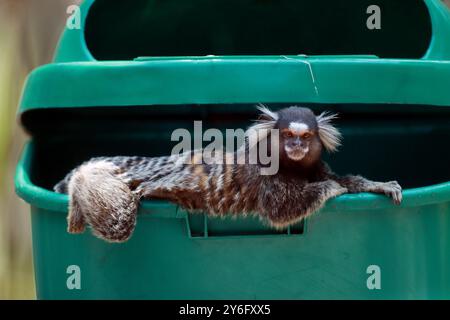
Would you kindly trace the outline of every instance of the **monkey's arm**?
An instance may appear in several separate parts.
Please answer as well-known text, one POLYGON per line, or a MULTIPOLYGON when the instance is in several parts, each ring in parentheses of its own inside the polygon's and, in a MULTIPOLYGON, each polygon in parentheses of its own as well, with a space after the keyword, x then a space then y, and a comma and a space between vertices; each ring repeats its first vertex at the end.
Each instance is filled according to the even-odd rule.
POLYGON ((377 193, 384 194, 389 197, 392 198, 395 204, 400 204, 402 200, 402 189, 397 181, 381 182, 372 181, 358 175, 351 175, 339 176, 332 171, 327 164, 324 163, 324 170, 323 179, 330 179, 335 181, 343 187, 347 188, 348 193, 357 193, 364 192, 377 193))
POLYGON ((279 181, 265 186, 265 191, 260 194, 258 205, 258 211, 264 218, 268 219, 272 226, 278 228, 282 228, 297 222, 317 211, 324 205, 326 201, 342 194, 347 193, 347 189, 333 180, 326 180, 312 183, 307 183, 300 185, 285 184, 279 181))

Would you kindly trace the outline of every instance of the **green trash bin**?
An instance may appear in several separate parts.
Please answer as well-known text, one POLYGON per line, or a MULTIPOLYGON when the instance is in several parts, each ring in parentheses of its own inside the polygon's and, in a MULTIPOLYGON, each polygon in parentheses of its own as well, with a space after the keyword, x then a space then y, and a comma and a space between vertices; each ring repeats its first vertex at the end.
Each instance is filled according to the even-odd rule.
POLYGON ((64 32, 53 63, 39 68, 31 73, 26 84, 19 112, 21 123, 31 135, 17 168, 16 191, 31 207, 34 261, 37 296, 41 299, 145 298, 150 299, 308 299, 450 298, 450 82, 450 14, 440 1, 379 1, 381 10, 381 29, 366 28, 367 8, 372 1, 330 1, 327 5, 306 1, 175 1, 137 0, 132 3, 87 0, 81 7, 81 29, 68 29, 64 32), (135 235, 125 244, 108 244, 87 233, 77 236, 66 233, 67 195, 52 193, 52 186, 74 167, 93 156, 116 155, 158 156, 168 154, 176 142, 169 139, 175 128, 192 128, 194 120, 203 120, 204 128, 243 128, 256 116, 254 103, 268 103, 275 109, 296 103, 306 105, 317 111, 325 110, 338 111, 341 116, 338 124, 344 134, 344 146, 327 160, 336 172, 362 174, 373 180, 397 180, 405 187, 403 204, 395 206, 385 197, 372 194, 344 195, 332 200, 319 212, 304 222, 281 231, 275 231, 250 218, 231 220, 210 218, 203 214, 191 215, 171 203, 162 201, 142 201, 135 235))

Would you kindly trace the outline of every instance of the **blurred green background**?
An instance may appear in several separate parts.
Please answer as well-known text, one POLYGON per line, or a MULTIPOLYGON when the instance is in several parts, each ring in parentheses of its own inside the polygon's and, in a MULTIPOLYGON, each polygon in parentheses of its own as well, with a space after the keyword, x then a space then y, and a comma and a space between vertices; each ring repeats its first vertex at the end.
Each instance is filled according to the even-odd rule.
MULTIPOLYGON (((16 117, 16 110, 25 78, 30 71, 40 65, 50 62, 61 31, 68 16, 66 12, 68 5, 79 4, 80 0, 0 0, 0 299, 35 299, 31 249, 29 207, 15 195, 13 180, 16 163, 24 142, 27 137, 18 125, 16 117)), ((446 4, 450 6, 450 0, 445 0, 446 4)))
POLYGON ((16 117, 16 110, 25 78, 30 71, 40 65, 50 62, 61 31, 64 27, 68 15, 66 11, 68 5, 80 3, 76 0, 0 0, 0 299, 35 299, 30 236, 30 216, 28 206, 15 195, 13 181, 15 166, 26 136, 19 126, 16 117))

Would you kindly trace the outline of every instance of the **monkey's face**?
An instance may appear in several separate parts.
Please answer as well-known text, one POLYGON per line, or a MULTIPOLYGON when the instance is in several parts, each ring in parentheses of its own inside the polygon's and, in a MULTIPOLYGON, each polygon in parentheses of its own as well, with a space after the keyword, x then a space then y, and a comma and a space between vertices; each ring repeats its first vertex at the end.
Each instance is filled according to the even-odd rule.
POLYGON ((294 161, 300 161, 305 158, 308 154, 312 146, 317 140, 317 134, 314 130, 310 130, 305 124, 292 122, 290 128, 281 129, 281 135, 282 145, 286 154, 288 158, 294 161))
POLYGON ((330 123, 337 115, 324 112, 316 117, 310 109, 301 107, 294 106, 274 112, 267 109, 264 105, 260 105, 259 110, 263 112, 260 116, 259 123, 251 127, 258 130, 265 129, 278 129, 279 133, 278 145, 280 164, 287 167, 310 167, 320 160, 323 147, 330 152, 334 152, 340 144, 341 138, 340 132, 330 123))
POLYGON ((322 146, 318 132, 318 127, 315 115, 311 110, 304 108, 289 108, 280 111, 277 126, 280 136, 280 157, 282 161, 293 164, 295 163, 310 164, 320 159, 322 148, 322 146))

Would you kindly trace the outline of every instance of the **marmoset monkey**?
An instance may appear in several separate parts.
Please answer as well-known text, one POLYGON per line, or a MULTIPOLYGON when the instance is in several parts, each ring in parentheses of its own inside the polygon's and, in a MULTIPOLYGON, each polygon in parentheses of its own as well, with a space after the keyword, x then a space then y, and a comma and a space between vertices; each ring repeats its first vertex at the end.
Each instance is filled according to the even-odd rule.
POLYGON ((222 153, 218 162, 208 164, 198 160, 202 158, 202 149, 175 155, 160 157, 129 157, 125 156, 93 158, 76 168, 54 187, 55 191, 69 194, 68 233, 83 233, 86 224, 91 225, 94 235, 110 242, 123 242, 129 239, 135 227, 138 207, 141 199, 163 199, 171 201, 190 211, 200 211, 217 216, 255 214, 276 228, 284 228, 310 215, 322 207, 327 200, 345 193, 371 192, 384 194, 392 198, 397 205, 402 201, 402 189, 396 181, 386 182, 374 182, 359 176, 336 176, 321 159, 322 150, 335 151, 340 144, 341 134, 331 123, 335 115, 323 113, 316 117, 310 109, 294 106, 274 112, 260 105, 261 116, 259 121, 248 129, 243 153, 242 148, 233 153, 222 153), (275 145, 269 145, 270 150, 279 152, 279 171, 272 175, 261 175, 261 164, 239 164, 235 161, 242 153, 247 154, 252 147, 249 142, 250 132, 262 132, 256 139, 257 143, 269 138, 273 131, 279 133, 275 145))

